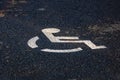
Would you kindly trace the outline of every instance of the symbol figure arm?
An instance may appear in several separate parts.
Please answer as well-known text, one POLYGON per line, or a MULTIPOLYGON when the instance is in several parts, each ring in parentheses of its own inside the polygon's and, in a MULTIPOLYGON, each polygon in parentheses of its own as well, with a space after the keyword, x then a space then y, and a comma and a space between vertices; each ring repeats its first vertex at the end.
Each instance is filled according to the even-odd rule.
POLYGON ((65 39, 68 40, 66 39, 71 40, 79 40, 79 37, 73 37, 75 36, 71 37, 61 36, 57 36, 59 37, 55 37, 60 40, 61 39, 65 39))

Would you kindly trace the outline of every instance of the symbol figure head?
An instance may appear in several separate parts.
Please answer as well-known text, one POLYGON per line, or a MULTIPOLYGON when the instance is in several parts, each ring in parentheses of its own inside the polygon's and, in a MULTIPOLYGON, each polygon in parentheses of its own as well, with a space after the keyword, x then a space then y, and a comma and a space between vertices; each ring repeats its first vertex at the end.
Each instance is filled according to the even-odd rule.
POLYGON ((60 29, 54 28, 45 28, 47 29, 42 29, 42 32, 52 33, 56 33, 60 32, 60 29))

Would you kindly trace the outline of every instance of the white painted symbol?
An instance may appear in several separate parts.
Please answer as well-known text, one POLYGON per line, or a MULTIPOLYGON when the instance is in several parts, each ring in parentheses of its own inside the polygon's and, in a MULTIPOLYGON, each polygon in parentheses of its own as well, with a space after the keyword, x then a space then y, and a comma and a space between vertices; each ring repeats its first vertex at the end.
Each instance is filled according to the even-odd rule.
MULTIPOLYGON (((57 33, 60 32, 60 29, 54 28, 45 28, 47 29, 42 29, 42 31, 46 37, 50 40, 51 43, 83 43, 89 47, 89 48, 94 49, 103 49, 107 47, 103 45, 100 46, 97 46, 92 42, 89 40, 80 40, 79 37, 71 36, 73 37, 63 36, 54 36, 53 33, 57 33)), ((46 49, 42 49, 40 50, 46 52, 61 53, 65 53, 76 52, 84 50, 80 47, 77 48, 72 49, 68 49, 62 50, 64 49, 60 50, 62 49, 52 49, 44 48, 46 49)), ((32 48, 36 48, 39 46, 35 43, 40 39, 38 38, 40 37, 36 36, 32 38, 28 41, 28 46, 32 48)))

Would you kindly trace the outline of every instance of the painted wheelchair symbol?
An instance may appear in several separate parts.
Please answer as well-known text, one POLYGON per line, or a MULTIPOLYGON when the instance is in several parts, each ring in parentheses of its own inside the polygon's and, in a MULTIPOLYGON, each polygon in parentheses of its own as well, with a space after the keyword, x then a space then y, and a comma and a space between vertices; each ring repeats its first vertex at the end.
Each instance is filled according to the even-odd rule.
MULTIPOLYGON (((71 36, 73 37, 63 36, 54 36, 54 33, 56 33, 60 32, 60 29, 54 28, 44 28, 46 29, 42 29, 43 34, 49 39, 51 43, 62 43, 60 44, 65 43, 73 43, 71 44, 76 43, 81 43, 79 44, 83 43, 89 47, 89 48, 94 49, 103 49, 107 47, 103 45, 100 46, 97 46, 92 42, 89 40, 80 40, 79 37, 71 36)), ((63 49, 65 50, 61 49, 52 49, 44 48, 46 49, 41 49, 41 51, 45 52, 60 53, 65 53, 76 52, 84 50, 80 47, 77 48, 71 49, 63 49)), ((40 39, 38 38, 40 37, 36 36, 32 38, 31 38, 27 43, 29 47, 33 48, 37 48, 39 46, 35 43, 40 39)))

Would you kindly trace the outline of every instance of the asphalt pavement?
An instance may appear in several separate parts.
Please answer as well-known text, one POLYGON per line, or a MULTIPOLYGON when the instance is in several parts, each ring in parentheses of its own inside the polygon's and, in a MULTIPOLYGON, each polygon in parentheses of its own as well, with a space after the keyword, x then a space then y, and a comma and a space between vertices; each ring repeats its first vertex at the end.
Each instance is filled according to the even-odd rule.
POLYGON ((120 0, 34 0, 1 0, 0 3, 0 80, 120 80, 120 23, 120 0))

